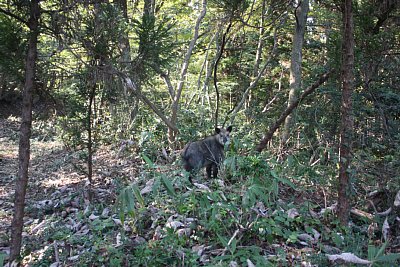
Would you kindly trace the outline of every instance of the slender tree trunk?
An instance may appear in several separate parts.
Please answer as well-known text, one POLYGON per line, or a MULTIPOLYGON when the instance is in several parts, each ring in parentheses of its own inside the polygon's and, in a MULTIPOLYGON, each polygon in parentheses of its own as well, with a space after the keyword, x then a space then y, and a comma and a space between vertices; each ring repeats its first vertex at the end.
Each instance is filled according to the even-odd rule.
POLYGON ((242 95, 240 100, 234 108, 230 111, 229 111, 227 116, 226 116, 223 124, 225 125, 226 121, 230 118, 230 124, 232 125, 237 114, 240 111, 252 89, 256 87, 258 83, 258 82, 264 74, 272 61, 276 55, 277 49, 278 40, 277 36, 277 32, 280 25, 277 25, 275 29, 274 30, 273 38, 274 40, 274 44, 271 52, 270 52, 268 57, 266 61, 261 69, 258 68, 258 73, 250 83, 248 87, 247 87, 242 95))
POLYGON ((25 64, 25 82, 23 94, 23 102, 21 118, 19 149, 19 165, 18 176, 16 181, 14 207, 14 215, 11 227, 11 241, 10 262, 16 259, 20 254, 22 239, 23 222, 25 203, 25 198, 28 180, 28 172, 30 157, 30 143, 32 120, 32 96, 35 84, 36 65, 37 55, 37 47, 39 31, 38 32, 40 12, 39 0, 32 0, 30 3, 30 17, 28 22, 28 26, 30 30, 29 35, 29 41, 26 61, 25 64))
POLYGON ((219 51, 218 56, 215 63, 213 76, 214 80, 214 85, 216 93, 216 106, 215 104, 214 127, 218 129, 219 109, 220 95, 218 87, 218 82, 217 75, 218 65, 222 57, 226 43, 227 35, 229 32, 232 26, 232 21, 231 19, 224 34, 223 35, 220 48, 219 51))
POLYGON ((255 77, 258 75, 260 63, 261 63, 262 55, 264 45, 264 41, 265 35, 264 37, 265 31, 264 24, 265 20, 266 0, 263 0, 262 3, 261 15, 260 20, 259 38, 257 47, 256 56, 253 72, 253 77, 255 77))
POLYGON ((90 183, 89 190, 89 194, 88 194, 91 201, 91 195, 92 197, 91 191, 93 183, 93 124, 92 115, 94 112, 93 110, 95 109, 94 105, 94 101, 96 96, 96 82, 93 78, 93 80, 89 82, 90 86, 89 99, 87 114, 87 125, 88 139, 87 146, 88 156, 87 160, 88 174, 88 179, 90 183))
MULTIPOLYGON (((309 0, 301 0, 298 5, 295 12, 296 22, 295 28, 295 32, 293 36, 292 53, 291 57, 290 74, 290 87, 288 101, 288 106, 295 102, 298 94, 301 88, 301 76, 302 52, 307 16, 309 8, 309 0)), ((282 143, 285 144, 289 138, 290 133, 293 123, 293 113, 288 115, 285 121, 284 128, 282 136, 282 143)))
POLYGON ((168 138, 170 143, 175 142, 177 131, 175 130, 177 125, 177 119, 179 107, 180 98, 182 93, 184 81, 185 81, 190 59, 199 35, 200 26, 202 21, 206 14, 207 6, 207 0, 202 0, 202 5, 201 3, 202 8, 201 12, 198 17, 196 23, 193 37, 190 43, 183 62, 178 83, 176 88, 174 97, 172 102, 170 122, 175 126, 168 129, 168 138))
MULTIPOLYGON (((123 32, 120 36, 118 45, 121 51, 121 60, 120 58, 121 63, 124 67, 123 69, 125 70, 127 65, 128 67, 131 62, 130 49, 130 45, 128 35, 128 33, 123 32)), ((116 2, 119 7, 121 10, 124 18, 126 22, 128 22, 127 1, 128 0, 117 0, 116 2)))
POLYGON ((352 95, 354 80, 354 75, 353 71, 354 67, 354 35, 352 7, 352 0, 344 0, 343 23, 342 63, 341 75, 342 93, 341 122, 339 153, 339 177, 338 200, 338 216, 342 225, 347 225, 349 219, 350 209, 350 201, 351 193, 349 169, 350 169, 352 135, 353 126, 352 107, 352 95))

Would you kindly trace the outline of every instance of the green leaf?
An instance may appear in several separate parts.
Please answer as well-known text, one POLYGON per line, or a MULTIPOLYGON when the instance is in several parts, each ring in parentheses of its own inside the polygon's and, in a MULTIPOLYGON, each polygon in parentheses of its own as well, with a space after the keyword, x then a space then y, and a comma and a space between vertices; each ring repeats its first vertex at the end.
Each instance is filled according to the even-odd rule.
POLYGON ((234 254, 236 250, 236 246, 237 242, 236 238, 234 238, 231 243, 230 246, 230 250, 231 254, 234 254))
POLYGON ((6 255, 5 253, 0 253, 0 267, 3 267, 4 266, 4 262, 6 255))
POLYGON ((135 201, 133 193, 133 192, 130 188, 126 190, 125 189, 126 204, 127 202, 126 208, 127 206, 127 213, 131 215, 133 218, 135 215, 135 201))
POLYGON ((283 183, 284 184, 288 185, 294 189, 296 189, 296 185, 289 180, 281 177, 278 175, 277 175, 275 171, 271 171, 271 175, 277 180, 283 183))
POLYGON ((376 258, 384 254, 384 252, 387 246, 387 242, 386 242, 383 244, 382 245, 375 256, 374 257, 376 258))
POLYGON ((141 207, 145 206, 145 202, 143 196, 141 194, 139 189, 137 185, 135 184, 136 185, 132 185, 132 190, 135 197, 137 201, 141 206, 141 207))
POLYGON ((120 194, 118 198, 119 198, 119 202, 118 200, 119 205, 118 210, 119 208, 119 216, 122 224, 124 224, 125 214, 125 207, 126 203, 125 194, 125 190, 123 190, 120 194))
POLYGON ((229 246, 228 245, 228 240, 224 237, 218 233, 217 234, 217 235, 220 241, 223 245, 225 247, 229 246))
POLYGON ((170 196, 175 196, 175 191, 171 182, 166 176, 163 176, 161 179, 162 183, 165 187, 167 191, 170 196))
POLYGON ((143 159, 150 168, 155 168, 155 165, 154 164, 149 157, 144 154, 141 155, 143 159))
POLYGON ((380 262, 394 262, 400 259, 400 254, 398 253, 393 253, 391 254, 383 255, 376 258, 375 261, 380 262))
POLYGON ((372 261, 374 258, 376 254, 377 248, 373 245, 368 245, 368 260, 372 261))

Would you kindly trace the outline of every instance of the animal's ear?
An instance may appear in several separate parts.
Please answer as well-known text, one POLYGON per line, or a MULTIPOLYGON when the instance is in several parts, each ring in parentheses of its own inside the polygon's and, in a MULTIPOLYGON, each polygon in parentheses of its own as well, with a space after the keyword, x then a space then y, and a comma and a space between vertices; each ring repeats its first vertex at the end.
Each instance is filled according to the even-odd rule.
POLYGON ((215 128, 215 132, 218 134, 219 134, 221 130, 219 129, 221 128, 215 128))
POLYGON ((230 126, 225 129, 229 132, 233 131, 232 130, 232 126, 230 126))

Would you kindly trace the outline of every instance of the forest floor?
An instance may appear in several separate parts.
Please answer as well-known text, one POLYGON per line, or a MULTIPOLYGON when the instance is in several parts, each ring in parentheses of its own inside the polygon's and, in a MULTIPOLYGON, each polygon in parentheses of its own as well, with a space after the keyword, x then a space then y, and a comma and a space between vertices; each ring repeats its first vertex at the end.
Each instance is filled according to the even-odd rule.
MULTIPOLYGON (((29 172, 29 183, 27 191, 23 235, 27 246, 32 248, 25 248, 27 253, 31 253, 30 258, 39 257, 44 248, 48 247, 49 240, 38 238, 43 230, 48 228, 55 220, 49 220, 49 216, 56 218, 66 226, 82 228, 76 216, 78 212, 89 208, 90 203, 88 194, 89 186, 86 176, 82 170, 85 166, 80 166, 79 156, 65 149, 59 141, 48 140, 48 137, 39 136, 33 131, 31 143, 31 158, 29 172)), ((19 120, 11 115, 8 119, 0 118, 0 246, 0 252, 9 253, 10 233, 13 210, 13 200, 15 180, 18 172, 18 138, 19 120)), ((104 147, 96 153, 94 160, 96 168, 94 172, 93 183, 90 189, 96 202, 102 203, 106 207, 113 207, 116 195, 114 179, 124 177, 129 178, 137 175, 140 161, 132 157, 118 158, 109 147, 104 147)), ((37 125, 32 128, 41 127, 37 125)))
MULTIPOLYGON (((215 257, 231 266, 254 266, 267 260, 281 266, 323 266, 327 264, 326 255, 352 252, 365 257, 367 252, 377 259, 379 247, 388 250, 382 242, 382 238, 373 238, 373 253, 367 245, 370 232, 381 232, 381 227, 371 222, 370 214, 356 214, 359 232, 349 234, 348 239, 340 233, 341 229, 326 211, 330 209, 327 205, 332 196, 327 196, 324 188, 308 190, 297 190, 284 185, 280 185, 280 197, 273 208, 263 206, 261 201, 246 212, 241 208, 241 197, 249 193, 243 186, 225 184, 219 179, 213 189, 211 183, 196 184, 197 188, 189 188, 184 178, 173 165, 155 165, 144 158, 149 167, 146 175, 143 159, 133 152, 120 155, 120 147, 102 147, 96 151, 94 159, 94 177, 91 186, 85 175, 85 166, 81 154, 67 150, 61 143, 45 133, 39 122, 33 125, 31 147, 31 158, 24 224, 23 265, 34 266, 199 266, 215 263, 215 257), (129 195, 121 203, 117 202, 125 187, 134 183, 138 186, 133 188, 134 202, 129 195), (133 220, 121 217, 121 205, 123 212, 131 213, 133 220)), ((18 134, 19 120, 15 117, 0 118, 0 262, 2 253, 9 254, 10 230, 13 211, 14 185, 18 170, 18 134)), ((389 252, 399 252, 397 245, 391 248, 389 252)), ((253 197, 260 197, 255 189, 253 197)), ((392 261, 398 259, 392 254, 392 261)))

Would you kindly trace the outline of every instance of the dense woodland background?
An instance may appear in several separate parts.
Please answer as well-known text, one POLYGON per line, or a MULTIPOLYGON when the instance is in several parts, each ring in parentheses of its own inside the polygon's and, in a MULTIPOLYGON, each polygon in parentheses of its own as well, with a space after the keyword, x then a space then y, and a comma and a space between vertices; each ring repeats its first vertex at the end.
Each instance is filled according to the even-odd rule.
POLYGON ((0 266, 12 261, 31 266, 324 266, 344 262, 349 265, 398 266, 400 255, 400 2, 395 0, 326 0, 279 1, 271 0, 120 0, 110 1, 62 0, 0 0, 0 266), (209 180, 199 171, 192 185, 181 166, 180 151, 187 142, 198 140, 214 133, 214 128, 230 126, 234 129, 218 179, 209 180))

